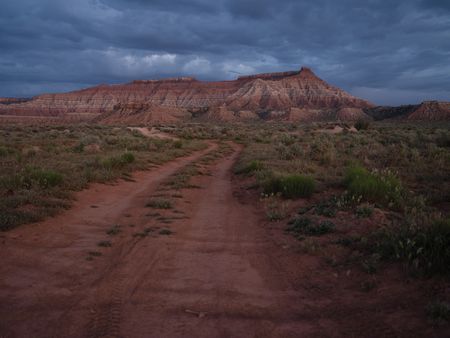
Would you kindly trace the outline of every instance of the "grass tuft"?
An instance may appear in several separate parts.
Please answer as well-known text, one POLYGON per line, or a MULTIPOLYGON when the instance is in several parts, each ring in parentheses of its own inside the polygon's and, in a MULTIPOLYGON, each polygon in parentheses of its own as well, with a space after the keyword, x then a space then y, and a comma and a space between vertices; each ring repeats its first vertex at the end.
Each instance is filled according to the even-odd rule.
POLYGON ((264 168, 263 164, 259 161, 258 160, 254 160, 241 167, 236 169, 235 172, 237 174, 242 174, 249 175, 257 171, 260 171, 264 169, 264 168))
POLYGON ((304 217, 300 217, 294 219, 289 222, 289 225, 286 231, 294 234, 298 237, 299 234, 314 236, 318 236, 326 234, 335 231, 335 224, 329 221, 323 221, 319 224, 315 224, 308 218, 304 217))
POLYGON ((96 244, 100 247, 111 247, 112 245, 111 241, 108 241, 107 240, 103 241, 98 242, 98 244, 96 244))
POLYGON ((152 200, 146 204, 146 207, 148 207, 156 209, 172 209, 173 207, 173 205, 171 201, 166 199, 158 198, 152 200))
POLYGON ((415 271, 420 271, 429 276, 434 275, 450 275, 450 219, 440 219, 425 225, 418 226, 413 224, 403 223, 397 226, 388 228, 381 232, 374 234, 368 244, 369 249, 379 252, 384 258, 406 261, 415 271))
POLYGON ((269 194, 276 194, 281 193, 282 196, 286 198, 295 198, 304 197, 302 198, 310 197, 314 193, 315 187, 315 183, 313 178, 300 175, 287 175, 285 176, 276 176, 268 178, 263 184, 264 193, 269 194))
POLYGON ((450 304, 446 302, 436 301, 429 303, 426 309, 427 315, 432 319, 436 321, 443 321, 447 322, 450 321, 450 304))
POLYGON ((398 207, 401 205, 404 193, 403 189, 398 179, 393 174, 389 173, 384 174, 378 173, 370 173, 365 168, 358 166, 348 167, 345 174, 344 183, 350 196, 356 198, 360 198, 365 201, 376 202, 393 207, 398 207))

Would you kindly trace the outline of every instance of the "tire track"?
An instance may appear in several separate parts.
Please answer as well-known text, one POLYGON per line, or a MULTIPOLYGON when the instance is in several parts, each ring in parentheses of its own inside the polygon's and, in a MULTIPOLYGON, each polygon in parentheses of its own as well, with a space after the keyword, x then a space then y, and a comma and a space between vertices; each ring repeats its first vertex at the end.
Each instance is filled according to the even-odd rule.
MULTIPOLYGON (((115 250, 120 252, 112 258, 112 265, 109 271, 95 287, 97 291, 92 311, 94 315, 86 327, 87 336, 92 338, 105 337, 122 337, 121 328, 123 305, 134 294, 137 289, 151 274, 153 269, 160 260, 161 255, 160 251, 149 249, 145 246, 142 238, 135 241, 122 243, 121 248, 115 250), (149 263, 148 257, 152 257, 149 263), (145 266, 140 263, 145 262, 145 266)), ((188 163, 178 171, 190 166, 197 161, 210 155, 215 149, 212 149, 194 161, 188 163)), ((152 193, 159 191, 160 186, 156 186, 152 193)), ((141 223, 146 225, 146 220, 142 219, 141 223)), ((140 212, 139 214, 141 218, 144 213, 140 212)), ((164 184, 163 180, 160 184, 164 184)))

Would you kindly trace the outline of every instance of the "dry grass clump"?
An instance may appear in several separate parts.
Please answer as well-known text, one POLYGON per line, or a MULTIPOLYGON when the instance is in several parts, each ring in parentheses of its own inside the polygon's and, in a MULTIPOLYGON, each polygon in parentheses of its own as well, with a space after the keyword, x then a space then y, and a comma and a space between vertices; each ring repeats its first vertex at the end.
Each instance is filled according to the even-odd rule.
POLYGON ((283 197, 288 198, 301 198, 310 197, 314 193, 315 187, 315 183, 313 178, 300 175, 292 175, 278 176, 274 176, 269 178, 262 183, 264 193, 269 194, 275 194, 280 193, 283 197))

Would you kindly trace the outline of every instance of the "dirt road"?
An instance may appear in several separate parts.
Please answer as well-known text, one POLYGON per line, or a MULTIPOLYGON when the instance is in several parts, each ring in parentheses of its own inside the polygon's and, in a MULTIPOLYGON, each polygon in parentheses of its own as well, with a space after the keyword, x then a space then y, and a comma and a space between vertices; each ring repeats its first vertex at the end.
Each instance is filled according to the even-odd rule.
MULTIPOLYGON (((208 149, 174 161, 148 171, 134 174, 134 182, 121 181, 113 185, 96 185, 80 193, 73 208, 52 219, 39 223, 22 226, 0 236, 0 337, 359 337, 412 337, 418 329, 424 337, 435 337, 420 318, 421 312, 409 310, 409 296, 418 293, 410 284, 400 283, 379 287, 375 293, 362 292, 357 270, 338 271, 318 255, 301 254, 298 250, 298 242, 267 222, 265 214, 255 207, 254 195, 241 187, 230 173, 241 147, 233 144, 229 153, 212 143, 208 149), (187 183, 184 179, 187 171, 191 177, 187 183)), ((401 278, 392 273, 389 278, 401 278)))
POLYGON ((258 216, 250 205, 241 205, 233 195, 230 170, 240 149, 235 145, 232 153, 212 164, 202 166, 206 174, 192 179, 200 188, 183 190, 182 194, 166 191, 176 197, 175 209, 155 213, 145 205, 153 195, 161 193, 161 183, 178 170, 214 150, 214 145, 207 150, 172 162, 147 172, 134 175, 135 182, 123 182, 113 185, 96 185, 80 193, 73 208, 54 218, 40 223, 27 225, 4 234, 0 239, 0 303, 0 337, 189 337, 244 336, 294 336, 308 329, 310 324, 298 320, 305 303, 296 300, 296 294, 277 273, 279 269, 270 257, 272 244, 258 225, 258 216))

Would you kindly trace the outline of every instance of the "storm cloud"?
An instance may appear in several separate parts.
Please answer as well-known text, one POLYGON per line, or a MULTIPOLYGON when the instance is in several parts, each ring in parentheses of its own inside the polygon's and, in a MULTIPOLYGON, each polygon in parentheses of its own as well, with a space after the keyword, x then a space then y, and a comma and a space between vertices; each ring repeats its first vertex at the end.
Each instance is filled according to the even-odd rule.
POLYGON ((31 96, 46 92, 68 91, 102 83, 119 83, 139 79, 160 78, 174 76, 192 76, 204 80, 232 79, 240 74, 292 70, 307 66, 328 82, 377 104, 395 104, 414 103, 427 99, 450 100, 450 2, 446 0, 366 0, 318 0, 314 1, 292 0, 147 0, 21 0, 9 1, 3 0, 0 9, 0 96, 31 96))

